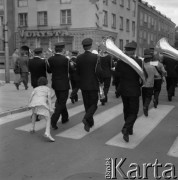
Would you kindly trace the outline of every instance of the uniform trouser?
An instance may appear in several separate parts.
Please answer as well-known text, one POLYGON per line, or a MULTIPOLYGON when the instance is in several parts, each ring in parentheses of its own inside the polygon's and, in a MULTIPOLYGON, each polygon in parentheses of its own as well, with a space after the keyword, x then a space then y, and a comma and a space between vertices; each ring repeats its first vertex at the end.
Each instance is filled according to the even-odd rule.
POLYGON ((155 79, 154 81, 154 85, 153 89, 154 99, 158 105, 159 100, 159 96, 161 89, 162 83, 162 79, 155 79))
POLYGON ((51 118, 51 123, 52 125, 56 125, 58 120, 60 116, 61 114, 62 116, 62 121, 66 121, 68 118, 69 117, 67 109, 66 104, 68 98, 69 92, 69 90, 62 90, 64 91, 59 90, 55 90, 55 94, 57 99, 56 102, 55 106, 55 110, 51 118))
POLYGON ((72 92, 71 93, 70 98, 73 99, 78 100, 78 93, 77 95, 79 88, 78 81, 71 79, 72 92))
POLYGON ((86 119, 86 120, 90 125, 93 124, 93 116, 97 109, 98 97, 98 90, 82 90, 83 102, 84 102, 85 112, 84 119, 86 119))
POLYGON ((123 127, 124 130, 125 128, 127 132, 132 130, 135 122, 137 118, 137 116, 139 109, 139 96, 134 96, 130 97, 126 96, 121 96, 123 103, 123 107, 124 117, 125 123, 123 127))
POLYGON ((148 110, 149 105, 151 101, 153 93, 153 87, 142 87, 142 96, 143 108, 147 109, 148 110))
POLYGON ((18 83, 19 85, 22 81, 24 85, 26 88, 28 84, 28 72, 22 72, 20 75, 20 79, 19 79, 18 83))
POLYGON ((106 98, 102 101, 107 102, 107 96, 109 89, 111 81, 111 77, 106 77, 108 78, 103 78, 104 87, 103 88, 104 93, 105 97, 106 98))
POLYGON ((175 88, 177 83, 177 78, 175 77, 166 77, 166 85, 168 96, 172 97, 173 96, 175 92, 175 88))

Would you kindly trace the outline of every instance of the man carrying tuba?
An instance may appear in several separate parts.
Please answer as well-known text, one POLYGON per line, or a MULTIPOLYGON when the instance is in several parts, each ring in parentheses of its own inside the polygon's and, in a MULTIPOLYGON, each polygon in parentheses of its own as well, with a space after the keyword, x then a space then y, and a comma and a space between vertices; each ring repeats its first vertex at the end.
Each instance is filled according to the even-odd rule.
MULTIPOLYGON (((122 129, 123 137, 123 139, 127 142, 129 142, 129 135, 133 135, 133 127, 136 120, 139 109, 139 98, 141 94, 140 77, 136 71, 130 66, 126 63, 120 60, 117 63, 115 71, 120 80, 120 92, 123 103, 123 107, 125 124, 124 125, 122 129)), ((135 52, 137 47, 137 43, 133 41, 125 45, 125 54, 130 57, 141 66, 142 62, 139 58, 135 56, 135 52)))

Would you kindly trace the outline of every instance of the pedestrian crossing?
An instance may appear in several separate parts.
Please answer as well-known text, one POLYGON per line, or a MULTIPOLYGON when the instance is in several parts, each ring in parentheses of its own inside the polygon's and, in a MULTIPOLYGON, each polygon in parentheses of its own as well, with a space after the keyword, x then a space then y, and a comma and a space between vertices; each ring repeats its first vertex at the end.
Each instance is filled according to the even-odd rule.
MULTIPOLYGON (((137 148, 142 141, 148 136, 173 109, 175 107, 172 105, 159 105, 157 109, 152 108, 149 110, 149 114, 148 118, 143 115, 137 118, 136 122, 134 126, 134 133, 130 138, 129 144, 123 140, 123 136, 121 132, 115 135, 105 142, 106 145, 120 148, 133 149, 137 148)), ((123 108, 123 104, 121 103, 116 105, 115 104, 107 109, 99 106, 99 112, 96 112, 94 117, 95 125, 90 130, 90 132, 86 132, 84 129, 84 126, 82 122, 73 125, 68 127, 54 135, 59 138, 61 137, 73 140, 78 140, 84 138, 88 136, 96 131, 99 131, 99 129, 117 119, 117 122, 119 118, 123 120, 123 108)), ((8 122, 16 121, 26 117, 30 117, 31 111, 24 112, 0 118, 0 126, 8 122)), ((84 106, 80 103, 76 103, 68 108, 70 119, 74 116, 76 116, 81 113, 84 113, 84 106)), ((167 154, 169 156, 178 157, 178 136, 170 148, 167 154)), ((31 122, 21 126, 15 127, 15 130, 29 132, 31 127, 31 122)), ((35 129, 37 132, 45 128, 45 121, 41 120, 42 121, 36 122, 35 129)), ((71 102, 69 101, 66 103, 68 104, 71 102)))

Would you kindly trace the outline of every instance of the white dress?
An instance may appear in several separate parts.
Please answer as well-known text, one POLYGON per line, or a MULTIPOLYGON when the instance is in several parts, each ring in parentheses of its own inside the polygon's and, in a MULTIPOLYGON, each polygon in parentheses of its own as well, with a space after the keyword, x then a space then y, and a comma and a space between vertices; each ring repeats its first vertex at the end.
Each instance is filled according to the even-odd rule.
POLYGON ((31 97, 29 101, 29 107, 32 108, 32 112, 38 115, 40 115, 44 116, 48 118, 50 118, 50 111, 52 110, 51 101, 51 91, 49 87, 45 86, 41 86, 34 88, 33 93, 32 91, 31 97))

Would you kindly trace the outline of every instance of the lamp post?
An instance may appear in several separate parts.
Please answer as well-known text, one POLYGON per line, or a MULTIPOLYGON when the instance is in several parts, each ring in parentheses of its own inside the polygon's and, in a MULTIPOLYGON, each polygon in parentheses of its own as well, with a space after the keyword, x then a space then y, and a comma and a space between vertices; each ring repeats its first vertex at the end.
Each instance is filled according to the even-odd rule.
POLYGON ((4 2, 4 23, 5 39, 5 81, 6 83, 10 83, 10 79, 9 64, 9 53, 8 38, 8 27, 7 12, 7 0, 4 0, 3 4, 4 2))

